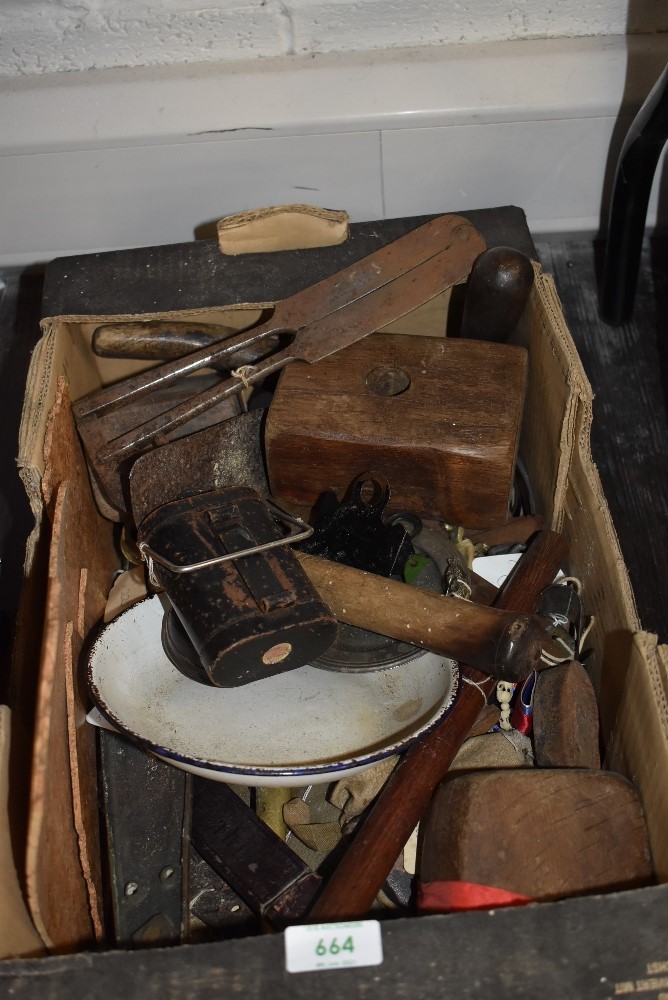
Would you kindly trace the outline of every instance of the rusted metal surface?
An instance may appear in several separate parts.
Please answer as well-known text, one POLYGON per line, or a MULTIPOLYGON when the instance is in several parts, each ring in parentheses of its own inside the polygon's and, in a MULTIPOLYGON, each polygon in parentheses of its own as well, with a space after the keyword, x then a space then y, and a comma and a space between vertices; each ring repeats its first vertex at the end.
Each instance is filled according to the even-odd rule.
POLYGON ((261 444, 264 409, 254 409, 231 420, 225 420, 204 430, 145 453, 134 462, 130 475, 130 494, 131 510, 135 524, 139 526, 147 515, 162 505, 171 501, 229 486, 250 486, 264 497, 270 493, 265 471, 261 444))
MULTIPOLYGON (((156 418, 192 397, 193 394, 216 385, 220 383, 220 375, 211 372, 194 375, 175 384, 164 386, 142 398, 129 402, 124 413, 124 418, 130 422, 140 422, 150 417, 156 418)), ((186 427, 180 426, 164 434, 161 440, 163 446, 182 440, 183 447, 188 448, 188 443, 182 439, 189 438, 206 428, 213 428, 241 414, 240 401, 238 396, 223 399, 207 410, 201 413, 186 427)), ((111 520, 119 520, 118 505, 108 502, 104 484, 99 482, 93 469, 91 475, 94 496, 100 512, 111 520)), ((129 504, 127 475, 126 468, 132 463, 125 463, 119 469, 119 488, 123 491, 124 507, 129 504)))
POLYGON ((82 398, 72 407, 88 461, 108 502, 122 513, 127 510, 121 479, 134 458, 163 441, 165 436, 215 404, 294 361, 315 362, 351 344, 417 308, 444 289, 466 278, 476 257, 485 249, 484 241, 475 228, 460 216, 441 216, 355 264, 278 304, 270 321, 212 348, 206 347, 181 360, 173 361, 82 398), (249 368, 239 377, 234 377, 206 390, 169 411, 138 425, 127 417, 127 404, 200 369, 224 362, 229 355, 279 333, 294 333, 292 344, 249 368))
POLYGON ((187 897, 187 846, 190 822, 190 802, 189 777, 116 733, 101 729, 99 733, 100 747, 101 804, 109 868, 110 894, 116 943, 124 947, 173 944, 181 941, 187 920, 182 898, 187 897))

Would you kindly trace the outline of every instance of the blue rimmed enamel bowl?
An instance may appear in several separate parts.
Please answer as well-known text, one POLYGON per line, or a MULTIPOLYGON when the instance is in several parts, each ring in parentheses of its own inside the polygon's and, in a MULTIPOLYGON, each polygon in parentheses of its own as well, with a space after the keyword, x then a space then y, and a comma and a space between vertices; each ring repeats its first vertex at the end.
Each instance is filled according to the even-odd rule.
POLYGON ((197 683, 183 675, 164 654, 161 638, 163 607, 157 596, 135 603, 106 626, 91 647, 88 663, 88 684, 98 708, 113 726, 175 766, 210 779, 245 785, 297 786, 328 782, 365 770, 380 759, 400 752, 441 721, 453 707, 458 688, 458 668, 454 661, 430 652, 418 651, 414 659, 373 671, 338 672, 309 665, 238 688, 216 688, 197 683))

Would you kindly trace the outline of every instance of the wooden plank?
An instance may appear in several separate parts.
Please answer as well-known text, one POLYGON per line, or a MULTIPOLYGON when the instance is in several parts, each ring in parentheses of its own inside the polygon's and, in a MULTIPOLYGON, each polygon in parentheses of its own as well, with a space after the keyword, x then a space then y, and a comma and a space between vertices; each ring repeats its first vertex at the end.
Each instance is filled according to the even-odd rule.
POLYGON ((648 838, 640 799, 632 784, 622 776, 601 770, 572 768, 522 768, 482 770, 453 775, 436 790, 421 830, 422 847, 419 871, 422 883, 474 883, 516 893, 534 900, 553 900, 622 888, 641 887, 654 883, 648 838))

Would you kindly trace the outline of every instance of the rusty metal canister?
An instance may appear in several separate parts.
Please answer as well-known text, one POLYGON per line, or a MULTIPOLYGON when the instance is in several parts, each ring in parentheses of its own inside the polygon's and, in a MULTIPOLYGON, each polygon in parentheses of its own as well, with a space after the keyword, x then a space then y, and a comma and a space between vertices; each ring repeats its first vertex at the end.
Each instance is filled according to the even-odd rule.
POLYGON ((312 662, 332 645, 339 631, 336 620, 305 575, 269 507, 257 491, 248 487, 228 487, 167 503, 150 513, 139 527, 138 543, 150 567, 152 577, 165 591, 213 685, 233 688, 312 662))

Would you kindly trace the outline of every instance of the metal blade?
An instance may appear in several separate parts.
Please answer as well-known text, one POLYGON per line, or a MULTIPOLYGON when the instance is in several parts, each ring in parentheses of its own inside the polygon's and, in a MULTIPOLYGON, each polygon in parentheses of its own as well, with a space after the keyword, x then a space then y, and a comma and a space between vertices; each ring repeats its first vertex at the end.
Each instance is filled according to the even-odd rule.
POLYGON ((161 437, 189 421, 219 401, 298 359, 312 364, 402 317, 450 286, 466 278, 476 257, 486 248, 481 236, 465 219, 451 215, 414 231, 342 272, 280 303, 270 324, 227 341, 217 349, 207 348, 82 399, 74 408, 80 435, 96 480, 113 505, 121 511, 126 510, 120 467, 160 441, 161 437), (137 426, 130 425, 121 408, 131 399, 168 384, 201 367, 218 361, 224 354, 286 327, 276 326, 277 315, 303 318, 308 311, 311 320, 296 331, 290 346, 244 370, 244 379, 227 379, 166 412, 137 426), (424 230, 429 254, 417 252, 417 235, 424 230), (401 249, 409 238, 408 263, 401 264, 401 249), (327 286, 326 305, 315 292, 327 286), (384 271, 385 261, 389 269, 390 279, 384 271), (305 310, 304 301, 310 302, 310 310, 305 310), (383 253, 392 249, 392 256, 383 253))
POLYGON ((270 320, 260 326, 227 339, 221 344, 208 345, 188 355, 82 397, 72 408, 78 424, 89 416, 103 412, 194 372, 201 367, 212 367, 228 355, 247 347, 268 335, 283 331, 296 332, 308 324, 347 307, 374 290, 380 289, 435 255, 451 244, 454 237, 457 241, 465 241, 467 234, 478 232, 461 216, 451 215, 437 218, 378 250, 352 265, 278 303, 270 320))

